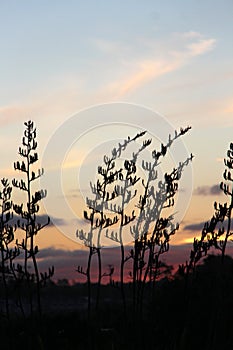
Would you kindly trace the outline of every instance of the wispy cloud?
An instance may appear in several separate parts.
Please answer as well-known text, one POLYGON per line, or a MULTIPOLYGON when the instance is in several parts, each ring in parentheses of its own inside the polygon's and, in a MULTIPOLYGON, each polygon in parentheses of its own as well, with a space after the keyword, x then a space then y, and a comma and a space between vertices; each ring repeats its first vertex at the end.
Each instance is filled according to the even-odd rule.
MULTIPOLYGON (((195 223, 186 225, 183 229, 186 231, 194 231, 200 233, 201 233, 202 229, 203 229, 206 222, 198 222, 200 223, 195 223)), ((221 227, 221 228, 224 227, 225 231, 228 225, 228 220, 224 220, 224 222, 222 223, 218 223, 216 227, 216 230, 221 227)), ((231 230, 233 227, 233 223, 231 226, 231 230)))
MULTIPOLYGON (((53 217, 49 216, 50 217, 50 221, 49 226, 57 226, 55 225, 63 226, 67 225, 67 222, 62 218, 53 217)), ((45 225, 48 221, 48 215, 44 214, 40 214, 38 215, 37 216, 37 222, 43 225, 44 223, 45 225)), ((15 225, 20 220, 21 223, 26 222, 26 220, 22 219, 18 215, 14 215, 12 220, 9 222, 11 225, 15 225)))
POLYGON ((185 39, 198 39, 202 38, 202 36, 199 32, 193 31, 189 31, 187 32, 181 33, 177 33, 177 35, 184 38, 185 39))
MULTIPOLYGON (((174 33, 169 37, 165 38, 160 42, 146 38, 139 38, 137 42, 132 44, 116 41, 110 41, 99 38, 92 40, 92 44, 97 51, 104 53, 104 59, 90 63, 94 74, 94 79, 99 82, 96 87, 95 94, 83 93, 88 85, 93 82, 93 74, 84 74, 80 70, 74 77, 64 76, 55 81, 47 81, 47 91, 44 86, 36 90, 35 94, 31 95, 28 101, 23 100, 4 106, 0 106, 0 113, 1 125, 7 124, 19 121, 23 121, 29 118, 36 120, 38 116, 46 121, 48 117, 53 116, 54 123, 48 125, 55 125, 66 117, 89 105, 99 103, 109 99, 114 100, 120 99, 150 82, 179 69, 190 62, 194 57, 198 57, 214 49, 217 41, 213 38, 206 38, 200 33, 193 31, 183 33, 174 33), (102 76, 100 80, 98 71, 101 72, 102 76), (101 68, 104 63, 106 70, 101 68)), ((231 107, 226 110, 231 113, 231 107)))
POLYGON ((233 114, 233 101, 231 100, 229 101, 227 101, 225 107, 224 105, 223 111, 224 113, 232 116, 233 114))
POLYGON ((24 121, 26 117, 27 120, 28 111, 27 108, 23 106, 9 105, 10 106, 6 106, 0 107, 0 118, 2 127, 4 125, 10 124, 14 122, 20 121, 24 121))
POLYGON ((216 162, 222 163, 223 165, 224 159, 225 158, 218 157, 216 158, 216 162))
MULTIPOLYGON (((189 32, 185 33, 174 33, 174 42, 168 44, 167 47, 163 47, 162 52, 158 53, 158 49, 155 49, 155 46, 146 44, 146 46, 142 52, 146 51, 146 56, 141 58, 141 54, 137 59, 130 57, 122 59, 121 64, 130 72, 120 79, 115 80, 113 83, 109 84, 107 88, 113 93, 115 92, 115 97, 119 98, 124 96, 130 92, 141 87, 150 81, 154 80, 161 76, 177 70, 189 63, 192 58, 203 55, 208 52, 214 49, 217 41, 213 38, 206 38, 197 32, 189 32)), ((103 43, 99 47, 105 50, 117 52, 117 51, 114 47, 113 43, 103 45, 103 43)))
POLYGON ((196 231, 201 232, 202 228, 203 229, 205 222, 201 222, 199 223, 189 224, 185 226, 184 227, 183 229, 187 231, 196 231))
MULTIPOLYGON (((60 249, 56 249, 52 247, 50 247, 40 250, 38 255, 40 270, 46 270, 49 266, 54 265, 55 267, 55 279, 66 278, 71 280, 74 279, 81 281, 86 281, 81 275, 76 272, 78 265, 83 267, 84 271, 87 263, 88 255, 88 251, 86 250, 73 249, 73 250, 60 249)), ((113 277, 115 281, 119 280, 120 270, 120 248, 119 247, 115 248, 102 249, 102 265, 104 271, 108 271, 109 264, 114 266, 114 272, 113 277)), ((169 264, 176 265, 183 263, 186 258, 189 254, 191 248, 191 244, 183 244, 183 245, 170 246, 169 253, 162 260, 169 264)), ((132 269, 132 262, 128 261, 125 267, 126 274, 126 281, 127 279, 128 272, 132 269)), ((93 280, 95 280, 97 275, 97 267, 96 262, 94 262, 93 271, 93 280)), ((127 250, 130 251, 130 245, 127 250)), ((108 279, 105 281, 108 282, 108 279)))
POLYGON ((206 40, 202 39, 197 42, 191 44, 187 46, 188 50, 190 51, 190 55, 193 57, 205 54, 206 53, 209 51, 213 50, 214 47, 216 43, 216 40, 214 39, 208 39, 206 40))
POLYGON ((160 76, 166 74, 175 70, 179 67, 178 61, 171 62, 167 61, 150 61, 145 60, 145 61, 138 63, 138 66, 135 72, 124 80, 120 82, 120 81, 115 82, 109 85, 109 89, 117 91, 117 98, 123 97, 125 95, 129 92, 136 89, 145 84, 151 80, 155 79, 160 76))
POLYGON ((193 193, 194 195, 205 196, 214 195, 218 195, 222 193, 221 189, 219 184, 211 186, 200 186, 195 189, 193 193))

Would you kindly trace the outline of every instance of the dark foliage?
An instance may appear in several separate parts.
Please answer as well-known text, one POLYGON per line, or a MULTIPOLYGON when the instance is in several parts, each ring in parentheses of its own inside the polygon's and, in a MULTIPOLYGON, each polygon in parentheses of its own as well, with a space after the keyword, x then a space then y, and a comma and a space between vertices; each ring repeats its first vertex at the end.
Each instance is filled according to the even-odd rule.
MULTIPOLYGON (((47 309, 40 323, 33 324, 29 319, 23 322, 17 316, 13 320, 10 327, 1 323, 1 330, 5 332, 6 337, 2 339, 1 344, 7 349, 21 348, 28 349, 104 349, 141 349, 145 347, 162 350, 200 349, 205 350, 232 349, 232 331, 233 323, 232 316, 233 300, 232 296, 233 284, 233 261, 230 257, 226 256, 222 264, 220 256, 209 255, 201 265, 197 266, 194 280, 188 303, 184 302, 184 279, 178 276, 172 279, 162 278, 156 285, 152 299, 145 304, 145 315, 140 321, 140 326, 136 331, 134 322, 124 317, 123 309, 119 308, 121 300, 118 290, 109 285, 101 286, 102 301, 99 306, 98 318, 93 317, 91 322, 86 319, 84 310, 87 302, 86 296, 87 290, 85 285, 63 286, 50 285, 43 289, 42 298, 43 303, 47 304, 47 309)), ((128 297, 133 284, 127 284, 124 289, 128 297)), ((93 285, 94 294, 98 285, 93 285)))

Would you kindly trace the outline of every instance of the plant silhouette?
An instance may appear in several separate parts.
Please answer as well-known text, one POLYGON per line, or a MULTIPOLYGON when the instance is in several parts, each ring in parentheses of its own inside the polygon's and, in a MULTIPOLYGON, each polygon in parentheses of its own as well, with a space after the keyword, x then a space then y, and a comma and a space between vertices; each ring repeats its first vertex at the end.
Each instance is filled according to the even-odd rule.
POLYGON ((19 147, 19 154, 24 160, 14 162, 14 169, 25 176, 26 179, 13 179, 12 184, 13 186, 26 194, 26 204, 13 204, 13 208, 15 212, 21 219, 18 220, 17 225, 20 230, 24 231, 24 238, 20 241, 16 240, 16 244, 19 249, 24 252, 24 265, 18 264, 17 265, 16 269, 19 279, 26 280, 29 291, 30 304, 31 314, 33 314, 33 297, 34 283, 36 286, 36 310, 40 317, 42 310, 41 304, 40 289, 47 279, 51 278, 54 272, 54 267, 50 268, 48 272, 40 273, 39 270, 36 256, 38 255, 39 249, 35 242, 36 235, 46 226, 50 224, 50 218, 48 217, 47 222, 41 224, 38 220, 37 216, 40 208, 38 203, 45 197, 47 193, 46 190, 38 190, 33 192, 32 184, 44 174, 44 169, 39 169, 35 172, 34 166, 38 159, 36 135, 36 129, 33 122, 30 120, 24 123, 25 127, 24 135, 22 139, 22 147, 19 147), (31 260, 33 265, 33 272, 28 271, 31 260))
MULTIPOLYGON (((91 191, 95 197, 94 200, 87 198, 87 206, 90 212, 84 211, 84 218, 90 222, 90 229, 87 233, 82 230, 77 230, 76 234, 79 239, 83 241, 86 246, 89 247, 89 254, 86 272, 82 267, 78 266, 77 272, 86 275, 88 286, 88 318, 90 318, 91 306, 91 263, 93 254, 97 254, 98 260, 98 285, 96 301, 96 309, 98 308, 99 300, 99 291, 102 277, 106 274, 102 274, 101 255, 101 236, 105 230, 106 237, 109 237, 109 227, 118 223, 120 214, 122 221, 124 217, 125 222, 122 226, 130 222, 132 219, 125 215, 123 210, 124 209, 111 204, 112 201, 122 195, 124 191, 116 186, 115 184, 119 178, 122 182, 124 178, 123 172, 123 168, 116 169, 116 160, 121 157, 122 153, 126 150, 127 146, 141 137, 146 133, 142 132, 132 138, 128 137, 122 144, 119 143, 118 147, 113 149, 110 157, 104 155, 104 165, 98 167, 98 172, 100 179, 98 178, 95 185, 91 183, 91 191), (111 214, 106 214, 106 210, 113 212, 113 218, 111 214)), ((121 244, 121 248, 123 247, 123 243, 120 231, 120 238, 112 231, 110 235, 112 240, 121 244)), ((124 300, 123 283, 123 263, 121 266, 121 280, 123 300, 124 300)), ((125 162, 125 168, 133 166, 133 161, 130 163, 125 162)), ((146 144, 143 144, 142 149, 146 147, 146 144)), ((129 192, 129 198, 127 202, 130 200, 131 195, 129 192)), ((125 203, 124 196, 123 198, 123 207, 125 203)), ((123 249, 121 249, 122 255, 123 253, 123 249)), ((128 173, 129 176, 130 169, 128 173)))
POLYGON ((174 219, 173 215, 164 216, 164 211, 174 205, 174 199, 183 170, 192 159, 192 155, 181 163, 169 173, 164 174, 163 180, 160 180, 156 169, 174 141, 188 132, 190 127, 175 132, 173 137, 169 134, 167 145, 161 144, 161 151, 151 150, 151 161, 141 160, 139 156, 143 157, 143 152, 152 145, 152 139, 145 139, 146 131, 138 133, 134 138, 129 137, 112 150, 111 156, 104 155, 104 165, 98 166, 98 177, 95 185, 91 183, 91 189, 95 199, 87 198, 86 202, 88 209, 84 211, 84 218, 90 222, 90 229, 87 233, 82 229, 76 232, 77 237, 89 248, 89 256, 86 270, 79 265, 77 271, 87 277, 88 291, 88 316, 90 320, 91 304, 91 265, 92 257, 96 252, 98 256, 98 285, 96 301, 97 307, 99 302, 99 293, 101 282, 103 276, 101 262, 101 236, 109 239, 120 246, 121 257, 120 266, 120 285, 124 311, 126 315, 126 301, 124 288, 125 278, 124 269, 126 262, 132 260, 132 270, 131 274, 133 286, 133 294, 132 299, 134 318, 142 314, 144 290, 146 284, 149 280, 151 286, 154 286, 162 264, 159 257, 168 251, 170 238, 177 231, 178 226, 173 223, 174 219), (119 158, 132 142, 135 146, 130 156, 126 156, 123 161, 119 158), (125 253, 125 243, 129 234, 134 243, 128 254, 125 253), (145 174, 141 179, 139 173, 139 161, 145 174), (118 158, 121 165, 115 163, 118 158))
POLYGON ((11 221, 13 217, 11 196, 12 194, 12 188, 9 183, 8 179, 4 178, 1 181, 2 189, 0 192, 0 198, 1 202, 0 206, 1 210, 0 217, 0 238, 1 260, 1 264, 0 268, 1 270, 2 280, 5 292, 5 309, 8 320, 10 316, 9 305, 9 288, 8 284, 9 280, 12 275, 12 262, 15 257, 19 255, 18 249, 13 249, 9 246, 14 240, 14 232, 15 230, 13 225, 11 225, 11 221))
POLYGON ((25 130, 19 153, 21 160, 14 163, 14 168, 20 174, 11 182, 2 177, 0 192, 0 306, 1 310, 0 319, 1 346, 7 349, 65 349, 141 349, 145 345, 153 349, 194 350, 198 348, 208 350, 231 349, 233 345, 231 336, 233 324, 232 317, 233 260, 228 254, 227 246, 232 237, 231 223, 233 195, 232 190, 233 144, 229 147, 224 163, 226 167, 220 187, 229 200, 229 203, 214 203, 215 212, 210 221, 204 224, 200 238, 195 238, 189 260, 179 268, 179 273, 171 274, 172 267, 166 264, 163 258, 169 250, 172 239, 179 228, 175 221, 174 208, 183 173, 192 160, 192 154, 171 169, 171 163, 163 174, 159 167, 168 157, 170 148, 176 146, 176 140, 189 132, 189 126, 168 136, 168 142, 154 147, 153 141, 145 131, 124 140, 103 157, 103 162, 97 169, 96 180, 90 185, 92 196, 86 198, 86 209, 83 213, 88 229, 77 230, 77 236, 88 247, 87 267, 78 266, 77 270, 87 278, 87 284, 70 285, 67 278, 54 283, 45 283, 53 276, 53 268, 42 274, 38 266, 39 249, 36 244, 36 236, 50 222, 41 223, 39 202, 46 196, 46 191, 35 190, 37 180, 43 174, 43 170, 35 170, 38 159, 35 125, 31 120, 25 124, 25 130), (104 247, 113 244, 119 255, 118 266, 107 260, 106 269, 102 267, 105 260, 104 247), (13 187, 26 195, 21 204, 15 204, 13 187), (88 317, 82 312, 88 298, 88 317), (97 262, 96 284, 92 276, 97 262), (15 299, 20 309, 13 309, 15 299), (119 282, 115 282, 116 270, 118 274, 119 282), (44 300, 46 307, 41 313, 44 300), (54 311, 53 305, 60 307, 54 311), (108 284, 103 283, 104 276, 108 284))
POLYGON ((232 175, 233 163, 233 143, 230 143, 230 147, 227 151, 227 158, 224 159, 224 163, 226 168, 223 174, 224 181, 220 182, 220 188, 229 199, 229 205, 226 201, 224 204, 214 202, 214 206, 215 212, 212 217, 210 221, 206 222, 203 227, 200 239, 194 238, 193 247, 190 253, 189 261, 184 264, 180 265, 179 269, 181 274, 186 274, 187 277, 191 271, 192 272, 195 271, 196 265, 202 258, 207 256, 211 248, 215 249, 221 253, 222 261, 223 261, 225 256, 227 244, 230 238, 233 234, 233 232, 231 229, 232 213, 233 205, 233 179, 232 175))

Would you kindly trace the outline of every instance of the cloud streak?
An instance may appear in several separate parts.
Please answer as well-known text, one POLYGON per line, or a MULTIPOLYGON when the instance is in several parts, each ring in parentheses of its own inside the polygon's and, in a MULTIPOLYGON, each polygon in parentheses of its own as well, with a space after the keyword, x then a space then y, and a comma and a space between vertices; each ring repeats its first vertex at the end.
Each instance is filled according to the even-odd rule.
POLYGON ((3 126, 11 124, 19 121, 23 122, 25 119, 25 115, 27 115, 27 110, 25 107, 21 106, 17 106, 11 105, 13 106, 6 106, 0 107, 0 114, 1 126, 3 126))
MULTIPOLYGON (((202 222, 198 223, 185 225, 183 229, 186 231, 193 231, 201 233, 202 229, 203 229, 205 224, 207 223, 205 222, 202 222)), ((226 230, 228 225, 228 221, 226 220, 222 223, 217 224, 217 225, 216 229, 224 227, 225 231, 226 230)), ((233 224, 232 223, 231 228, 233 228, 233 224)))
MULTIPOLYGON (((50 218, 50 222, 48 226, 50 227, 58 225, 59 226, 63 226, 67 225, 67 223, 64 219, 60 218, 54 217, 49 216, 50 218)), ((36 217, 37 222, 41 224, 42 225, 47 223, 48 222, 48 215, 44 214, 38 214, 36 217)), ((23 219, 19 216, 14 214, 12 220, 9 221, 9 224, 13 225, 17 224, 18 221, 22 222, 20 223, 25 223, 26 221, 27 220, 23 219)))
POLYGON ((188 49, 190 53, 191 57, 193 57, 205 54, 206 53, 209 51, 213 50, 214 47, 216 43, 216 40, 214 39, 208 39, 206 40, 202 39, 197 42, 191 44, 187 46, 188 49))
MULTIPOLYGON (((39 251, 38 258, 39 266, 41 271, 45 271, 49 266, 54 265, 55 267, 55 273, 54 280, 65 278, 71 280, 73 279, 81 281, 85 281, 85 278, 76 272, 77 266, 82 266, 84 271, 86 269, 88 257, 88 250, 73 250, 57 249, 50 247, 39 251)), ((114 265, 114 273, 113 277, 115 281, 119 280, 120 270, 120 247, 115 248, 110 248, 102 249, 102 266, 104 271, 108 271, 108 265, 114 265)), ((185 261, 189 255, 192 244, 182 244, 184 245, 171 246, 169 252, 162 257, 162 260, 169 264, 177 266, 185 261)), ((93 258, 93 263, 92 274, 93 282, 96 278, 97 274, 97 259, 93 258)), ((132 262, 130 259, 125 266, 125 272, 126 280, 128 280, 129 271, 132 269, 132 262)), ((126 255, 130 251, 131 247, 129 246, 126 250, 126 255)), ((108 278, 104 281, 108 282, 108 278)))
POLYGON ((219 196, 217 195, 222 194, 222 190, 220 189, 220 185, 218 184, 219 185, 207 186, 200 186, 195 189, 193 193, 194 195, 203 196, 210 196, 214 195, 219 196))
POLYGON ((133 90, 137 89, 151 80, 155 79, 163 75, 173 71, 177 69, 179 65, 178 61, 171 62, 167 61, 149 61, 145 60, 145 61, 138 63, 138 66, 133 74, 126 78, 125 80, 116 82, 110 85, 110 89, 118 90, 117 98, 122 97, 133 90))
MULTIPOLYGON (((141 58, 137 60, 132 60, 130 63, 124 60, 123 63, 127 67, 131 69, 131 72, 124 78, 117 80, 109 85, 108 89, 116 94, 116 98, 122 97, 134 90, 139 88, 151 81, 156 79, 161 76, 177 70, 189 63, 191 59, 205 54, 214 49, 217 41, 213 38, 204 38, 200 33, 194 32, 188 32, 186 33, 176 34, 176 42, 179 49, 164 49, 162 53, 157 54, 156 50, 152 50, 152 52, 148 53, 148 57, 141 58)), ((107 45, 105 43, 105 50, 107 45)), ((111 48, 113 46, 111 42, 111 48)))

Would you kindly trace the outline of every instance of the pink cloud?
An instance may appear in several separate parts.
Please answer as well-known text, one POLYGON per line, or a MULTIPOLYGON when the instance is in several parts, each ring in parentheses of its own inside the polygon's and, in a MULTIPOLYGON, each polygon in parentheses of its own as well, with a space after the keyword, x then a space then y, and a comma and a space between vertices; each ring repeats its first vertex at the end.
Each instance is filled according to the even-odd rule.
POLYGON ((124 60, 123 63, 130 73, 108 85, 106 90, 110 92, 110 94, 115 95, 115 99, 118 99, 143 86, 150 81, 154 80, 161 76, 177 70, 189 63, 192 58, 202 55, 214 49, 216 42, 214 38, 205 39, 200 33, 194 32, 188 32, 175 35, 178 49, 163 49, 160 54, 160 58, 158 59, 155 51, 154 51, 147 55, 152 57, 141 58, 137 60, 133 60, 130 64, 124 60))

